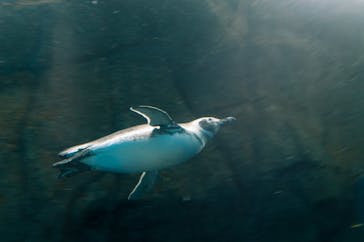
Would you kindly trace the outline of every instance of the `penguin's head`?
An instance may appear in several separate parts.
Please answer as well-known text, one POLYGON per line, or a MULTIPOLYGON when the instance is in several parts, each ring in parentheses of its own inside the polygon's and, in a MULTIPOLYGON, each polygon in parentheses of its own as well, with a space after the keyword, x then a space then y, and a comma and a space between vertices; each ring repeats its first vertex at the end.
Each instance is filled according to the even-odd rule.
POLYGON ((229 117, 221 119, 216 118, 212 117, 204 117, 197 120, 198 124, 203 134, 207 136, 208 138, 212 138, 219 130, 221 127, 222 126, 235 120, 237 120, 233 117, 229 117))

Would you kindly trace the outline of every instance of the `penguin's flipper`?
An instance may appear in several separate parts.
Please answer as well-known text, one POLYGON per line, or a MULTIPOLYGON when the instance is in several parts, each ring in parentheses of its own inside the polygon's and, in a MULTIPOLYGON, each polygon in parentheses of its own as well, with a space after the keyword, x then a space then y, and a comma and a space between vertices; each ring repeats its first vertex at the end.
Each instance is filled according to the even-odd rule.
POLYGON ((152 126, 163 126, 167 127, 172 126, 177 126, 177 125, 172 119, 167 112, 164 111, 158 108, 150 106, 140 106, 136 107, 131 107, 130 110, 136 113, 137 113, 147 119, 148 124, 152 126))
POLYGON ((135 200, 139 199, 142 195, 150 190, 153 186, 157 177, 158 173, 158 171, 146 171, 142 173, 137 184, 129 195, 128 198, 128 200, 135 200))

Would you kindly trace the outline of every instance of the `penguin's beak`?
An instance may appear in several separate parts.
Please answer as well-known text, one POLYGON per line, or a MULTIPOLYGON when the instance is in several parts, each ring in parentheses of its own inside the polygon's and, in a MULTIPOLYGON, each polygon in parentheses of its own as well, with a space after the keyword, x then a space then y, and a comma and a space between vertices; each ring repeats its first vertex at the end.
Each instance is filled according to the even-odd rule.
POLYGON ((223 124, 231 123, 231 122, 236 120, 236 118, 234 117, 227 117, 220 120, 220 125, 225 125, 223 124))

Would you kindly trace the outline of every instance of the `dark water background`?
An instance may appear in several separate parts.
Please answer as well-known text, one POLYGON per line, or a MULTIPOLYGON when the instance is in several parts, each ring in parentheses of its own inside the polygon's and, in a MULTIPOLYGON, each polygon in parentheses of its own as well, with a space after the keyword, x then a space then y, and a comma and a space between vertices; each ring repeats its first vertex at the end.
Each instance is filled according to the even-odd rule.
POLYGON ((364 242, 364 192, 363 169, 364 143, 364 2, 357 0, 279 0, 275 1, 261 0, 81 0, 0 0, 0 241, 159 241, 332 242, 364 242), (83 174, 61 181, 56 179, 57 172, 49 166, 57 159, 57 152, 69 146, 88 141, 120 129, 144 122, 140 117, 128 111, 129 105, 147 104, 166 109, 179 123, 203 116, 236 116, 238 121, 223 129, 201 154, 188 163, 162 171, 155 188, 143 201, 128 203, 125 198, 137 181, 139 175, 119 175, 93 172, 83 174))

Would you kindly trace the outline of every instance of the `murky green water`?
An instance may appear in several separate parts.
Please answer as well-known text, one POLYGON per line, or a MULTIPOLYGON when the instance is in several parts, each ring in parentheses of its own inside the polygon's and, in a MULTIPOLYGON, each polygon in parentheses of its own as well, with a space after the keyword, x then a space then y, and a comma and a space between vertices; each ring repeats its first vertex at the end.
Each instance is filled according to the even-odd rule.
POLYGON ((215 241, 364 242, 364 149, 364 95, 364 5, 363 1, 239 0, 165 0, 143 1, 99 0, 88 1, 48 0, 1 0, 0 6, 0 241, 215 241), (138 180, 139 174, 118 175, 110 173, 88 172, 63 180, 57 180, 57 171, 50 166, 58 160, 57 153, 64 148, 95 139, 120 129, 143 123, 143 119, 127 109, 138 104, 154 105, 165 110, 178 122, 185 122, 203 116, 235 116, 238 121, 221 131, 202 153, 188 162, 162 171, 152 191, 139 201, 130 202, 125 199, 138 180))

